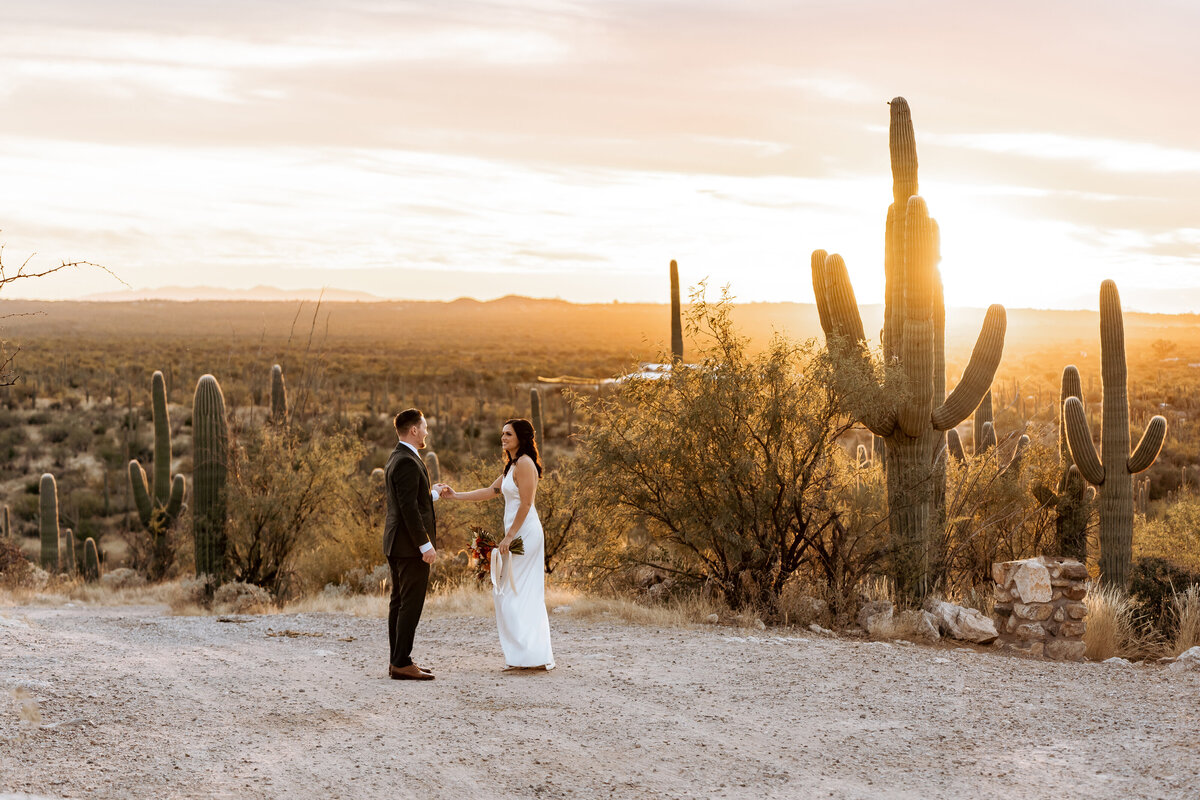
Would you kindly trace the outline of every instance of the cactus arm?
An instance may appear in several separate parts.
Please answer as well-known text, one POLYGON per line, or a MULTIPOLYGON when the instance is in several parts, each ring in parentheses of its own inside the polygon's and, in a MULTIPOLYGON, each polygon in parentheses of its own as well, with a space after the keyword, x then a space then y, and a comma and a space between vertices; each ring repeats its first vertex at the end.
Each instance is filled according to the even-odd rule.
POLYGON ((1094 485, 1099 486, 1104 484, 1104 468, 1094 445, 1081 400, 1075 397, 1069 397, 1064 404, 1063 411, 1069 446, 1073 460, 1085 480, 1094 485))
MULTIPOLYGON (((848 361, 854 360, 866 367, 866 358, 861 348, 865 340, 864 331, 856 300, 844 261, 839 254, 828 255, 818 268, 814 252, 814 287, 818 281, 818 273, 823 273, 824 299, 829 325, 826 335, 831 352, 848 361)), ((889 436, 895 428, 895 417, 881 386, 873 381, 866 387, 859 385, 852 374, 853 369, 847 364, 844 370, 838 370, 841 379, 852 386, 848 393, 866 398, 861 405, 859 415, 862 423, 876 436, 889 436)))
POLYGON ((895 231, 895 204, 888 208, 885 230, 885 254, 884 258, 885 280, 885 301, 883 333, 882 338, 885 363, 891 364, 898 355, 902 325, 903 287, 903 250, 902 235, 898 237, 895 231))
POLYGON ((148 527, 151 523, 153 504, 149 492, 146 473, 137 460, 133 459, 129 462, 128 469, 134 502, 139 518, 144 526, 148 527))
POLYGON ((941 431, 957 426, 975 409, 991 386, 1002 355, 1006 329, 1006 314, 1003 305, 993 304, 987 311, 982 328, 967 366, 959 383, 940 406, 933 411, 932 422, 934 429, 941 431))
POLYGON ((186 483, 183 475, 176 474, 172 482, 170 495, 166 507, 165 514, 169 525, 178 517, 182 511, 186 488, 186 483))
POLYGON ((1167 420, 1161 416, 1155 416, 1151 420, 1136 448, 1127 461, 1127 467, 1130 473, 1136 474, 1148 469, 1157 457, 1164 442, 1167 428, 1167 420))
POLYGON ((825 336, 829 337, 832 329, 829 313, 825 282, 825 261, 828 256, 825 250, 817 249, 811 254, 811 267, 814 295, 821 327, 825 336))
POLYGON ((904 274, 905 281, 903 330, 900 351, 906 382, 906 397, 899 410, 898 421, 903 432, 910 437, 921 436, 929 428, 933 404, 934 382, 934 322, 933 318, 935 258, 933 251, 932 227, 924 199, 913 197, 908 201, 904 274))
MULTIPOLYGON (((1063 371, 1061 380, 1060 399, 1059 406, 1060 410, 1068 397, 1076 397, 1083 401, 1081 378, 1077 368, 1073 365, 1068 365, 1063 371)), ((1069 445, 1067 441, 1065 425, 1060 425, 1059 437, 1060 453, 1060 458, 1063 464, 1068 466, 1072 463, 1069 445)))
POLYGON ((864 329, 853 289, 844 260, 837 254, 830 254, 824 262, 825 300, 830 323, 830 332, 835 336, 845 337, 856 343, 865 341, 864 329))

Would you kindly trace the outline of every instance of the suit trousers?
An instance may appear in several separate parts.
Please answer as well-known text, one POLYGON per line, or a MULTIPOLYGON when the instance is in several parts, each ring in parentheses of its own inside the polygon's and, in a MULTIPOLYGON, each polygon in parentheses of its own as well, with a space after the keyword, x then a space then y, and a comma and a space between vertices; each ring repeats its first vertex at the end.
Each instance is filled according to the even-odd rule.
POLYGON ((413 663, 410 657, 415 633, 421 615, 429 581, 430 567, 421 557, 406 557, 396 558, 389 556, 388 560, 390 568, 392 585, 390 598, 388 622, 390 653, 390 665, 403 668, 413 663))

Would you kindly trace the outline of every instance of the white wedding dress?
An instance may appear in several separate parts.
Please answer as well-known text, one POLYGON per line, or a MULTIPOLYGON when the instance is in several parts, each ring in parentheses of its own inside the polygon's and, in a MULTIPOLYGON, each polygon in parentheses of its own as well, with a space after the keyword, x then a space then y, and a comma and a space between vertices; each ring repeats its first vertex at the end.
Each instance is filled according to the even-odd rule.
MULTIPOLYGON (((493 595, 499 636, 507 667, 544 667, 551 670, 555 665, 551 647, 549 623, 545 603, 544 536, 536 506, 531 508, 517 534, 523 541, 524 554, 510 556, 504 566, 511 572, 494 581, 493 595)), ((504 530, 508 531, 514 522, 520 503, 519 490, 514 479, 515 467, 504 476, 501 487, 505 503, 504 530)))

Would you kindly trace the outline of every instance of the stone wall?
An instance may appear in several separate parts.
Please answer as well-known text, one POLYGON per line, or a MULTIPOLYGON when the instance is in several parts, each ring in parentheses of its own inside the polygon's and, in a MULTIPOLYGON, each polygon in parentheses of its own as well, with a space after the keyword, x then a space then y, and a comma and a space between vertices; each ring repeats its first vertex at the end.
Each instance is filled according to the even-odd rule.
POLYGON ((1085 566, 1075 559, 1042 556, 1025 560, 993 563, 992 569, 995 596, 994 619, 999 635, 998 646, 1035 656, 1074 661, 1082 660, 1086 648, 1082 638, 1086 629, 1086 583, 1088 576, 1085 566))

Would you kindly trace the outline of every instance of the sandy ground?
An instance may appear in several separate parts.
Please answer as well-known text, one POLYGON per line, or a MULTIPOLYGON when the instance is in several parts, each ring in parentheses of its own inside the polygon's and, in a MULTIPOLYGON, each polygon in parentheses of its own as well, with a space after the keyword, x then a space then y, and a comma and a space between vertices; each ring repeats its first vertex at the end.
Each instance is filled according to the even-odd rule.
POLYGON ((447 617, 422 622, 416 657, 438 675, 431 683, 387 680, 383 621, 320 613, 219 619, 169 616, 164 607, 144 607, 8 608, 0 611, 0 688, 29 687, 46 724, 71 723, 22 733, 18 703, 6 692, 0 696, 0 795, 84 798, 498 798, 502 797, 1041 798, 1196 798, 1200 791, 1200 674, 1155 667, 1047 663, 965 648, 935 648, 727 628, 658 629, 551 616, 558 670, 503 674, 493 620, 447 617))

